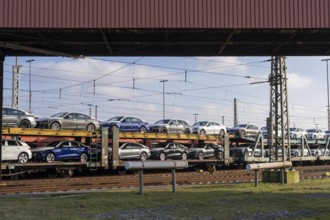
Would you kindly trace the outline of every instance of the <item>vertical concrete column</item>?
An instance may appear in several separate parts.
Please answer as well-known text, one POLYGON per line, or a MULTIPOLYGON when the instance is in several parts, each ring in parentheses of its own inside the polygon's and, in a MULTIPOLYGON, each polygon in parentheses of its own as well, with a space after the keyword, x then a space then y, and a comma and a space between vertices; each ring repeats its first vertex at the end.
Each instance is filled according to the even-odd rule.
POLYGON ((1 100, 0 109, 1 114, 0 117, 0 182, 2 179, 2 124, 3 118, 2 114, 3 108, 3 88, 4 70, 4 62, 5 58, 4 56, 0 54, 0 96, 1 100))

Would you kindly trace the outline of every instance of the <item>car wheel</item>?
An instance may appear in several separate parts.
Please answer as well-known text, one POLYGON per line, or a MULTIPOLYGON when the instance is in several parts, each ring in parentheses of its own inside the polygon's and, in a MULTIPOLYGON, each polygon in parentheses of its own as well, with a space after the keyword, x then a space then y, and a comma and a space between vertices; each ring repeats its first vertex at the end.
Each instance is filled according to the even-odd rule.
POLYGON ((188 156, 187 153, 183 153, 182 156, 182 160, 187 160, 188 156))
POLYGON ((95 131, 96 128, 94 124, 88 124, 86 128, 87 131, 95 131))
POLYGON ((115 128, 118 128, 119 131, 119 129, 118 126, 114 126, 116 125, 112 126, 110 130, 113 131, 114 131, 115 128))
POLYGON ((225 132, 222 128, 220 131, 220 135, 222 138, 225 134, 225 132))
POLYGON ((199 152, 198 154, 198 158, 199 160, 203 160, 204 158, 204 153, 203 152, 199 152))
POLYGON ((53 163, 55 160, 55 155, 52 153, 48 153, 46 156, 46 161, 49 163, 53 163))
POLYGON ((299 156, 298 152, 295 152, 294 155, 294 157, 298 157, 299 156))
POLYGON ((328 136, 324 136, 323 139, 325 140, 327 137, 328 136))
POLYGON ((142 152, 140 158, 140 160, 145 161, 147 160, 147 154, 144 152, 142 152))
POLYGON ((241 137, 244 137, 246 134, 244 130, 243 129, 240 133, 241 137))
POLYGON ((161 133, 168 133, 168 132, 167 128, 162 128, 161 131, 161 133))
POLYGON ((293 134, 293 139, 297 139, 297 135, 295 134, 293 134))
POLYGON ((27 162, 29 158, 28 157, 27 153, 20 153, 18 157, 18 162, 23 164, 27 162))
POLYGON ((189 130, 188 128, 184 130, 184 134, 190 134, 191 133, 190 128, 189 130))
POLYGON ((147 133, 147 131, 146 127, 141 127, 140 129, 140 133, 147 133))
POLYGON ((61 128, 61 126, 59 122, 53 122, 50 127, 52 130, 60 130, 61 128))
POLYGON ((160 160, 164 161, 165 159, 166 161, 166 157, 165 153, 161 153, 160 156, 160 160))
POLYGON ((31 122, 27 120, 22 120, 19 126, 21 128, 31 128, 31 122))
POLYGON ((201 130, 200 133, 200 135, 206 135, 206 131, 205 130, 201 130))
POLYGON ((82 153, 80 156, 80 162, 87 162, 88 158, 88 155, 86 153, 82 153))

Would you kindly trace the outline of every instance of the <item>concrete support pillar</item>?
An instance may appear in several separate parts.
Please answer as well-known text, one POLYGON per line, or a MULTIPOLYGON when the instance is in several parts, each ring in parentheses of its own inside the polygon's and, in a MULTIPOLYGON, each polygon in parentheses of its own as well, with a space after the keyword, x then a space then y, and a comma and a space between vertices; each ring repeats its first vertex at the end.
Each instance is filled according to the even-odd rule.
POLYGON ((2 123, 3 119, 2 115, 3 107, 3 88, 4 70, 4 64, 5 56, 4 56, 0 54, 0 100, 1 98, 0 110, 1 114, 0 115, 0 182, 2 179, 2 143, 2 123))

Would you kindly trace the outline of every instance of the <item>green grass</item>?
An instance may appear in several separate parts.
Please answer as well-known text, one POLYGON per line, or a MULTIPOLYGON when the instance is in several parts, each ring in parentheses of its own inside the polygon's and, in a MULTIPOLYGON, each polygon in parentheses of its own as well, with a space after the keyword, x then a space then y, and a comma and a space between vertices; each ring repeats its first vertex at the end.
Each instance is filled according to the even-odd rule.
POLYGON ((80 194, 31 195, 21 196, 0 196, 0 216, 1 220, 10 219, 104 219, 152 219, 156 218, 179 219, 274 219, 330 219, 330 179, 324 180, 307 180, 297 184, 282 185, 278 184, 261 183, 257 189, 252 183, 244 184, 226 184, 195 186, 178 186, 175 194, 171 193, 171 187, 146 187, 143 195, 139 195, 138 189, 126 190, 113 190, 80 194))

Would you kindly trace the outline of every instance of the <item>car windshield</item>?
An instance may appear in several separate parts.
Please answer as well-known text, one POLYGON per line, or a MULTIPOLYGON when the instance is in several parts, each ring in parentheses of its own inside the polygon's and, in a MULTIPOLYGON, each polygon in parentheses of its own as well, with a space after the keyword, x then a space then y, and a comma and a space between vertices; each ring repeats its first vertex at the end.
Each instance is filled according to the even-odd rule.
POLYGON ((198 122, 193 125, 194 126, 204 126, 209 122, 205 121, 200 121, 202 122, 198 122))
POLYGON ((198 144, 194 145, 190 148, 202 148, 202 146, 198 144))
POLYGON ((119 121, 123 118, 125 117, 123 116, 116 116, 118 117, 114 117, 107 120, 108 121, 119 121))
POLYGON ((46 146, 49 147, 55 147, 59 142, 60 141, 55 141, 50 143, 46 146))
POLYGON ((316 129, 308 129, 307 132, 310 133, 316 132, 316 129))
POLYGON ((248 125, 246 124, 240 124, 234 127, 238 128, 244 128, 248 125))
POLYGON ((160 120, 155 123, 156 124, 167 124, 172 120, 168 119, 162 119, 164 120, 160 120))
POLYGON ((296 131, 296 128, 290 128, 290 131, 296 131))
POLYGON ((54 115, 50 116, 53 117, 62 117, 68 113, 69 112, 62 112, 58 113, 54 115))

